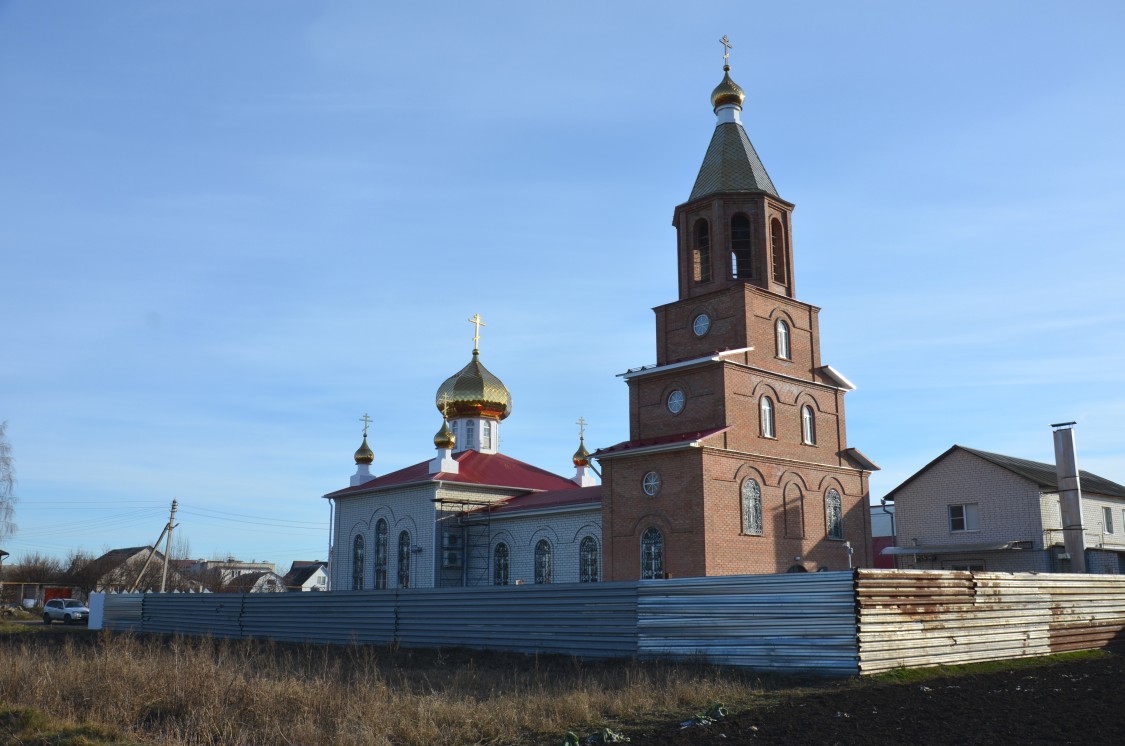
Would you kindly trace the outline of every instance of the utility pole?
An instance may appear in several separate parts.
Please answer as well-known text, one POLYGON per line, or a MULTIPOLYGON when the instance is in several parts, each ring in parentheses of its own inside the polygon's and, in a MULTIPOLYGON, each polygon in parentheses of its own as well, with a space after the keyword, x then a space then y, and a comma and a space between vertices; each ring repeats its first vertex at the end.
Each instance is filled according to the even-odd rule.
POLYGON ((160 591, 161 593, 165 592, 167 575, 170 558, 170 546, 174 527, 175 529, 174 520, 178 505, 177 501, 174 498, 171 505, 171 511, 166 533, 166 542, 164 559, 160 591))
MULTIPOLYGON (((173 522, 177 507, 177 501, 174 499, 172 503, 169 522, 166 524, 156 542, 152 545, 151 550, 134 582, 127 592, 131 593, 135 592, 140 584, 146 570, 156 553, 161 540, 168 536, 168 544, 170 546, 171 531, 174 527, 173 522)), ((164 573, 166 578, 168 556, 167 558, 168 545, 166 546, 165 560, 164 565, 164 573)), ((162 577, 161 592, 165 591, 164 590, 165 581, 162 577)))

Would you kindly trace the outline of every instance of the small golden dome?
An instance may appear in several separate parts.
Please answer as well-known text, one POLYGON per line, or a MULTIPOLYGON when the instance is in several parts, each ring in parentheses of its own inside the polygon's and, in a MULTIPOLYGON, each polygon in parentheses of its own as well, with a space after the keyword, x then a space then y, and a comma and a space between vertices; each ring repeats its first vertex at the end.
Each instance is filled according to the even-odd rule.
POLYGON ((368 444, 366 435, 364 435, 362 443, 360 447, 355 453, 354 457, 356 465, 369 465, 373 463, 374 455, 368 444))
POLYGON ((584 444, 584 439, 580 439, 580 446, 573 456, 573 462, 576 467, 584 467, 589 465, 590 454, 584 444))
POLYGON ((460 371, 443 382, 436 392, 435 403, 439 411, 447 418, 468 417, 483 417, 499 421, 508 417, 512 409, 512 400, 510 392, 505 385, 479 362, 479 352, 474 350, 472 360, 460 371))
POLYGON ((711 97, 713 109, 717 110, 720 106, 732 104, 741 107, 745 99, 745 95, 743 91, 729 76, 729 66, 724 66, 724 77, 722 81, 714 90, 711 97))
POLYGON ((434 437, 434 443, 436 448, 443 449, 452 449, 455 445, 456 439, 449 426, 447 421, 443 420, 442 426, 434 437))

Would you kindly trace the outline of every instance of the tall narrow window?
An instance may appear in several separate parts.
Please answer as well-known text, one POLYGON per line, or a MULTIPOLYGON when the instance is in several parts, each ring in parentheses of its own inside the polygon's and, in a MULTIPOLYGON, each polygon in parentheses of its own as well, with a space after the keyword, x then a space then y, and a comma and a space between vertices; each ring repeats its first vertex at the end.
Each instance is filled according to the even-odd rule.
POLYGON ((498 543, 494 550, 494 585, 509 585, 509 547, 504 543, 498 543))
POLYGON ((552 550, 549 541, 542 539, 536 545, 534 555, 534 582, 537 584, 548 584, 552 582, 552 550))
POLYGON ((777 357, 785 359, 790 359, 790 329, 788 323, 783 319, 778 319, 776 326, 776 337, 777 357))
POLYGON ((774 407, 771 399, 766 396, 762 396, 760 402, 761 436, 771 438, 776 437, 775 432, 774 407))
POLYGON ((374 587, 376 589, 386 589, 387 585, 388 541, 388 525, 386 519, 379 519, 376 524, 375 535, 374 587))
POLYGON ((760 486, 754 479, 746 479, 742 486, 742 533, 749 535, 763 536, 762 496, 760 486))
POLYGON ((650 527, 641 535, 641 579, 660 579, 664 577, 664 547, 662 533, 654 527, 650 527))
POLYGON ((361 535, 356 535, 353 542, 353 556, 352 561, 353 567, 352 590, 363 590, 365 551, 364 537, 361 535))
POLYGON ((785 530, 787 538, 804 538, 803 494, 797 484, 791 484, 785 488, 784 497, 784 508, 785 530))
POLYGON ((732 272, 733 279, 752 279, 753 275, 750 222, 747 216, 742 214, 738 214, 732 217, 730 226, 731 234, 732 272))
POLYGON ((1103 507, 1103 529, 1106 534, 1115 534, 1112 509, 1108 507, 1103 507))
POLYGON ((802 417, 802 437, 805 444, 815 445, 816 440, 815 416, 811 406, 805 405, 801 409, 802 417))
POLYGON ((580 543, 579 570, 579 582, 590 583, 599 581, 599 567, 598 548, 597 541, 591 536, 584 537, 580 543))
POLYGON ((493 423, 488 420, 484 420, 482 424, 482 448, 487 449, 492 449, 493 423))
POLYGON ((464 445, 459 433, 459 421, 455 420, 450 423, 451 431, 454 438, 454 450, 459 451, 463 449, 464 445))
POLYGON ((826 532, 827 538, 834 539, 843 539, 842 510, 842 502, 841 497, 838 491, 834 489, 830 489, 826 496, 826 532))
POLYGON ((408 531, 402 531, 399 536, 398 557, 398 587, 403 588, 410 588, 410 571, 411 549, 410 536, 408 531))
POLYGON ((787 284, 787 276, 785 242, 784 230, 780 221, 776 218, 771 221, 771 252, 772 274, 775 283, 787 284))
POLYGON ((694 245, 692 255, 693 265, 692 269, 694 281, 698 283, 711 281, 711 258, 709 228, 707 221, 700 219, 695 223, 694 232, 694 245))
POLYGON ((471 420, 466 420, 466 437, 465 448, 473 449, 474 445, 475 429, 475 425, 474 421, 470 419, 471 420))

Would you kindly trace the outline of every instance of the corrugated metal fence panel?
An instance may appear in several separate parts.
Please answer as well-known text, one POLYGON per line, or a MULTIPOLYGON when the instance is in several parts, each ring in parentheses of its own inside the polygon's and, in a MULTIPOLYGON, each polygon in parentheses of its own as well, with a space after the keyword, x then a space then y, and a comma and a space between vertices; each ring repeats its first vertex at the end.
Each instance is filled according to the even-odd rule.
POLYGON ((246 636, 271 638, 279 641, 343 644, 389 644, 395 640, 396 610, 396 593, 392 591, 348 591, 344 592, 304 592, 248 594, 245 599, 242 624, 246 636))
POLYGON ((858 631, 861 673, 874 673, 900 667, 916 667, 1042 655, 1068 650, 1100 648, 1121 639, 1125 623, 1125 577, 1092 575, 979 573, 949 571, 859 570, 857 576, 858 631))
POLYGON ((478 587, 459 589, 411 589, 398 592, 399 642, 406 647, 458 646, 530 653, 557 653, 588 657, 636 656, 637 596, 636 583, 599 583, 478 587))
POLYGON ((104 604, 103 628, 116 631, 129 631, 138 629, 141 621, 143 594, 128 594, 106 593, 104 604))
POLYGON ((828 572, 822 573, 716 577, 646 581, 638 584, 638 615, 639 653, 642 658, 668 658, 676 660, 705 660, 712 663, 776 671, 814 671, 831 675, 853 675, 858 673, 853 572, 828 572))
POLYGON ((183 593, 167 594, 150 593, 144 596, 140 631, 152 633, 180 633, 192 635, 210 635, 215 637, 238 638, 243 636, 241 620, 243 599, 247 594, 223 593, 183 593))

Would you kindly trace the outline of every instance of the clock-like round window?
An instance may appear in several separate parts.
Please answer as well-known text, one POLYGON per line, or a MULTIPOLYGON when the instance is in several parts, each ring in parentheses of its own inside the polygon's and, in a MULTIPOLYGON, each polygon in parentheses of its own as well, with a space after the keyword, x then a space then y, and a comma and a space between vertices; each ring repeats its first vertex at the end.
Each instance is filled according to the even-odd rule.
POLYGON ((676 389, 669 393, 666 403, 668 410, 673 414, 678 414, 683 411, 685 404, 685 396, 683 390, 676 389))
POLYGON ((644 476, 642 480, 642 487, 645 493, 649 496, 654 496, 659 492, 661 485, 661 477, 654 471, 649 471, 644 476))
POLYGON ((711 319, 709 315, 705 313, 701 313, 695 317, 692 323, 692 328, 694 333, 697 337, 701 337, 707 334, 711 325, 711 319))

